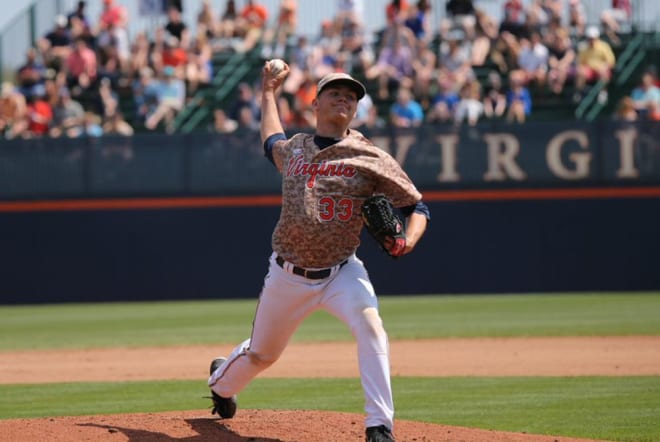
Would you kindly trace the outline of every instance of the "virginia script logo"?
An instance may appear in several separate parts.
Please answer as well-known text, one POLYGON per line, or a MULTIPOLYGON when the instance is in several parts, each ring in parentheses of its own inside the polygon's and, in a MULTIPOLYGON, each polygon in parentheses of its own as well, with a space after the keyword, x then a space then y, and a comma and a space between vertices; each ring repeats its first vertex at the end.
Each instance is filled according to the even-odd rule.
POLYGON ((314 186, 317 176, 328 177, 336 176, 350 178, 354 177, 357 173, 356 168, 346 165, 342 162, 336 163, 331 163, 324 161, 317 163, 311 163, 305 162, 303 156, 299 155, 291 158, 286 173, 287 176, 309 176, 306 185, 308 189, 314 186))

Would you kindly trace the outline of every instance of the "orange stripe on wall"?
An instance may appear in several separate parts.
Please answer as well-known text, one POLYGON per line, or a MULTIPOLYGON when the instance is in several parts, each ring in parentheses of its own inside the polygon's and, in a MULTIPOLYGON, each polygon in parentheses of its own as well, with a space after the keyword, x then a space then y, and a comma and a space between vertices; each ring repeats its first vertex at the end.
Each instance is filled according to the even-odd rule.
POLYGON ((143 209, 168 209, 191 208, 224 207, 267 206, 281 205, 281 196, 271 196, 229 197, 188 197, 166 198, 143 198, 60 200, 32 201, 0 202, 0 212, 61 211, 96 210, 120 210, 143 209))
MULTIPOLYGON (((262 196, 227 197, 128 198, 16 201, 8 201, 0 202, 0 212, 84 211, 89 210, 136 210, 225 207, 276 206, 281 205, 281 195, 264 195, 262 196)), ((660 186, 655 187, 637 187, 542 189, 515 189, 424 191, 424 202, 473 201, 539 200, 566 199, 640 198, 660 198, 660 186)))
POLYGON ((424 201, 479 201, 502 200, 510 200, 569 199, 591 199, 614 198, 649 198, 660 197, 660 187, 612 187, 610 188, 574 188, 552 189, 513 189, 479 190, 439 191, 424 192, 424 201))

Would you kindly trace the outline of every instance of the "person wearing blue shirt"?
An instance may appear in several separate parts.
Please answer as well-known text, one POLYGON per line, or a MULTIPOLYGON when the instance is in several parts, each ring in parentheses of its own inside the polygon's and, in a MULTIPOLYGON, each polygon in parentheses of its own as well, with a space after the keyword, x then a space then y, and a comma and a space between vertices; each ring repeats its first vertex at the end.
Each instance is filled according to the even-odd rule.
POLYGON ((413 99, 412 93, 408 88, 400 87, 397 95, 397 99, 392 105, 390 109, 390 122, 396 127, 416 127, 420 126, 424 119, 424 112, 422 106, 413 99))
POLYGON ((530 92, 524 85, 524 73, 521 71, 514 71, 510 73, 510 87, 506 94, 508 111, 507 114, 507 121, 510 122, 524 123, 526 119, 530 114, 532 109, 532 101, 530 92))

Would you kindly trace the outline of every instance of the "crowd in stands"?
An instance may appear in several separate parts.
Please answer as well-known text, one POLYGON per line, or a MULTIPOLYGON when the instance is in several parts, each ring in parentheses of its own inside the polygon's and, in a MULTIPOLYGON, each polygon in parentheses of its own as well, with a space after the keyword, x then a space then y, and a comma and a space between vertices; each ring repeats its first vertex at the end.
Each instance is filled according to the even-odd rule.
MULTIPOLYGON (((215 11, 210 1, 203 1, 195 23, 186 23, 175 1, 167 8, 167 23, 149 34, 145 31, 129 36, 127 9, 116 0, 103 0, 103 11, 98 18, 88 17, 84 0, 69 15, 56 16, 53 28, 28 50, 13 82, 4 82, 0 99, 0 132, 4 138, 99 136, 103 134, 130 135, 136 130, 173 132, 175 118, 195 92, 211 83, 214 73, 213 56, 221 52, 245 54, 257 52, 262 59, 284 58, 292 68, 278 102, 284 128, 314 127, 312 107, 318 79, 329 72, 346 71, 366 82, 369 92, 360 102, 354 127, 416 127, 425 122, 474 125, 485 119, 497 119, 522 124, 534 113, 534 97, 555 96, 578 102, 595 82, 611 82, 616 52, 632 22, 631 0, 612 0, 612 8, 603 11, 598 24, 587 24, 583 0, 503 0, 501 22, 475 6, 473 0, 448 0, 438 23, 434 23, 429 0, 391 0, 383 11, 364 11, 365 0, 337 0, 336 16, 322 22, 316 36, 297 35, 298 0, 281 0, 276 11, 271 11, 257 0, 225 1, 223 10, 215 11), (375 32, 366 32, 365 14, 383 13, 387 26, 375 32), (133 107, 129 118, 122 115, 120 92, 129 89, 133 107), (386 113, 378 105, 386 102, 386 113)), ((260 116, 259 85, 243 82, 237 88, 232 106, 216 106, 209 131, 228 133, 240 128, 257 129, 260 116)), ((660 120, 660 92, 657 74, 651 65, 638 87, 619 103, 615 118, 660 120)), ((598 99, 607 102, 606 88, 598 99)))

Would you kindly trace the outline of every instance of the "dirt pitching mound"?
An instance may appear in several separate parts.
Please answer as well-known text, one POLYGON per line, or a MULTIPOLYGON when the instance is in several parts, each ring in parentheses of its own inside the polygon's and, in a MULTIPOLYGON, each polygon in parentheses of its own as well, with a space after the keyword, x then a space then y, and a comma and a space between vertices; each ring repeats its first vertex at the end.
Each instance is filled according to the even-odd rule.
MULTIPOLYGON (((364 441, 364 427, 363 416, 349 413, 306 411, 239 410, 233 419, 221 420, 211 416, 209 410, 197 411, 44 418, 36 419, 16 419, 0 421, 0 441, 29 441, 46 440, 52 442, 88 441, 105 442, 161 442, 165 441, 204 442, 341 442, 364 441)), ((396 441, 407 442, 480 441, 497 442, 574 442, 587 440, 455 427, 409 421, 397 420, 395 430, 396 441)))

